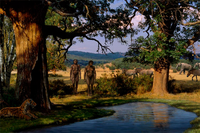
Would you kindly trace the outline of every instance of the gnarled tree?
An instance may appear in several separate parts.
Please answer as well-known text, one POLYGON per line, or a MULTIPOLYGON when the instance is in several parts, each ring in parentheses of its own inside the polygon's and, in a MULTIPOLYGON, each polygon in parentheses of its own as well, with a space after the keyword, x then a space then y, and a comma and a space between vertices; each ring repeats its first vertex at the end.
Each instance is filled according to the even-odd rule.
MULTIPOLYGON (((100 42, 93 37, 98 33, 105 36, 106 40, 111 40, 116 37, 120 37, 122 42, 124 42, 122 37, 131 30, 126 30, 129 21, 119 21, 119 17, 128 20, 129 20, 129 15, 127 11, 123 11, 120 9, 114 10, 110 8, 110 1, 101 0, 97 1, 89 0, 31 0, 26 1, 22 0, 1 0, 0 10, 0 14, 3 14, 9 17, 12 22, 16 40, 17 69, 18 70, 17 83, 17 87, 19 94, 19 99, 23 101, 28 98, 32 98, 38 105, 38 109, 47 111, 51 109, 51 104, 48 95, 48 83, 47 68, 46 51, 46 47, 45 43, 48 35, 53 35, 54 39, 58 42, 60 42, 58 38, 63 39, 70 39, 70 43, 75 37, 79 36, 87 38, 87 39, 96 41, 101 48, 104 53, 108 48, 107 46, 103 46, 100 42), (66 30, 67 26, 64 21, 64 28, 60 28, 54 25, 45 25, 45 17, 48 10, 54 11, 58 14, 64 17, 73 17, 73 24, 76 28, 70 32, 66 30), (125 33, 122 32, 124 29, 125 33), (120 28, 123 26, 124 28, 120 28)), ((72 42, 66 49, 67 51, 72 44, 72 42)))
POLYGON ((145 45, 140 45, 140 47, 135 46, 133 52, 138 50, 144 53, 148 53, 143 56, 143 59, 147 61, 149 60, 153 61, 154 65, 154 78, 152 92, 155 94, 163 95, 168 93, 168 88, 169 70, 170 64, 174 59, 178 59, 176 53, 172 54, 174 52, 180 52, 177 43, 181 42, 181 43, 185 42, 184 47, 182 44, 182 50, 188 48, 188 46, 193 45, 200 37, 200 26, 198 25, 192 30, 188 30, 190 34, 185 34, 184 39, 183 37, 184 31, 183 33, 184 28, 180 28, 182 23, 184 26, 191 25, 195 24, 199 24, 199 2, 195 0, 149 0, 137 1, 139 0, 125 0, 128 8, 132 9, 132 11, 137 12, 143 15, 145 19, 143 23, 142 21, 139 26, 149 34, 149 30, 150 31, 154 32, 155 36, 154 40, 154 44, 147 41, 145 45), (184 23, 184 21, 192 21, 187 23, 188 22, 184 23))

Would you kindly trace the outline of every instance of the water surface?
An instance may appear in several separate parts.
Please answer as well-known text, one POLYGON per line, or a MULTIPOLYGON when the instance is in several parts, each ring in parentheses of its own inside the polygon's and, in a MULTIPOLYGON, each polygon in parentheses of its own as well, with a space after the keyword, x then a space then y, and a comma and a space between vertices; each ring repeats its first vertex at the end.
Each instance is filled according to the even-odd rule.
POLYGON ((196 118, 196 114, 172 107, 166 104, 161 103, 143 102, 136 102, 132 103, 129 103, 121 105, 108 107, 99 107, 99 109, 109 109, 117 111, 111 116, 96 119, 73 123, 68 125, 53 127, 39 129, 35 129, 30 131, 24 131, 30 133, 70 133, 74 132, 87 133, 115 133, 119 132, 128 133, 147 133, 145 132, 152 133, 181 133, 192 126, 190 123, 190 121, 196 118))

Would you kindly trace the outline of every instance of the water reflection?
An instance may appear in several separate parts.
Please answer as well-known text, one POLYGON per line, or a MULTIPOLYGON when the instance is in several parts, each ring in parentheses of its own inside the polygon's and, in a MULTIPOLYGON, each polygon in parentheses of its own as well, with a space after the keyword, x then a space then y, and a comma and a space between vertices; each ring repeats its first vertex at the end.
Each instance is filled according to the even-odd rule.
POLYGON ((138 133, 142 132, 155 133, 161 132, 162 133, 180 133, 184 132, 187 128, 190 128, 191 126, 189 122, 195 118, 196 117, 198 117, 193 113, 184 111, 161 103, 141 102, 135 102, 117 106, 105 107, 99 107, 99 109, 109 109, 114 110, 116 111, 114 115, 97 119, 84 121, 62 126, 53 127, 49 128, 38 129, 30 131, 28 132, 35 132, 52 133, 65 132, 69 133, 73 132, 90 133, 97 133, 95 132, 102 133, 107 132, 111 133, 122 132, 129 132, 138 133))

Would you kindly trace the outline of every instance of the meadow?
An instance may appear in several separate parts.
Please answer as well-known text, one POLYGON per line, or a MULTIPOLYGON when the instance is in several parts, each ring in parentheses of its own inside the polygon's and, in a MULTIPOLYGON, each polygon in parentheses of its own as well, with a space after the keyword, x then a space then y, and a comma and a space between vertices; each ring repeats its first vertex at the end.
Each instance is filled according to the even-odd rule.
MULTIPOLYGON (((115 112, 111 110, 99 110, 94 107, 101 106, 111 106, 131 102, 142 101, 157 102, 166 103, 172 106, 192 112, 196 113, 198 117, 190 123, 194 126, 190 129, 186 130, 186 132, 200 132, 200 82, 191 81, 191 76, 186 78, 186 74, 179 74, 178 72, 174 73, 173 70, 170 70, 170 79, 173 90, 169 91, 174 92, 164 96, 154 95, 150 92, 142 93, 129 93, 125 95, 119 96, 106 96, 102 97, 97 95, 87 96, 86 89, 87 91, 87 86, 83 79, 84 69, 81 69, 81 80, 79 81, 78 94, 76 95, 68 94, 60 96, 61 95, 55 95, 50 98, 51 102, 56 105, 50 113, 45 113, 35 112, 35 114, 40 117, 38 119, 29 121, 21 119, 5 118, 0 118, 0 131, 3 132, 19 131, 32 128, 47 126, 59 125, 66 124, 73 122, 102 117, 107 115, 111 115, 115 112), (18 123, 16 126, 16 122, 18 123)), ((67 68, 67 71, 57 71, 55 75, 53 72, 49 72, 49 82, 56 81, 56 80, 63 81, 66 85, 71 86, 70 75, 70 68, 67 68)), ((105 66, 110 64, 105 64, 104 68, 98 67, 96 68, 97 74, 97 81, 104 77, 105 77, 105 72, 108 79, 115 75, 120 74, 122 70, 110 70, 110 69, 105 66)), ((13 72, 11 80, 11 85, 14 85, 16 80, 16 72, 13 72)), ((97 84, 94 85, 97 86, 97 84)))

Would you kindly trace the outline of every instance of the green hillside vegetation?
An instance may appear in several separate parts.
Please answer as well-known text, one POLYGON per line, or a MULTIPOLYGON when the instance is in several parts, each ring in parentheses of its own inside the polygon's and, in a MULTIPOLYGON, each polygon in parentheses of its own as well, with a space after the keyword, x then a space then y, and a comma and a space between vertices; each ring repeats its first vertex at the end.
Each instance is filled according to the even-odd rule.
POLYGON ((115 59, 125 57, 123 55, 125 54, 117 52, 115 53, 108 53, 107 55, 103 54, 90 53, 86 52, 76 51, 69 51, 68 54, 71 55, 75 55, 83 58, 95 60, 95 59, 98 60, 114 60, 115 59))
POLYGON ((107 68, 108 66, 111 70, 118 69, 128 69, 141 68, 148 69, 152 67, 154 67, 150 64, 143 64, 135 62, 125 61, 127 62, 123 61, 125 59, 123 58, 118 58, 120 59, 116 59, 111 62, 112 64, 113 65, 109 67, 108 65, 107 68))
POLYGON ((78 63, 82 66, 80 67, 84 67, 89 64, 87 63, 91 60, 95 61, 94 62, 94 65, 101 65, 112 61, 116 59, 124 57, 123 56, 123 54, 119 53, 108 53, 107 55, 103 54, 98 54, 85 52, 77 51, 69 51, 67 55, 67 60, 69 60, 65 63, 68 67, 72 65, 73 64, 73 60, 76 59, 78 60, 78 63))
MULTIPOLYGON (((111 70, 120 69, 124 69, 122 68, 129 69, 139 68, 148 69, 153 68, 153 65, 151 64, 142 64, 137 62, 133 62, 127 61, 128 62, 123 61, 124 58, 123 53, 119 53, 119 52, 113 54, 111 53, 106 54, 108 55, 102 54, 90 53, 86 52, 76 51, 69 51, 67 55, 67 57, 68 61, 64 64, 69 67, 70 66, 73 64, 73 60, 76 58, 81 66, 81 67, 85 67, 91 59, 92 61, 93 59, 95 67, 96 66, 103 66, 103 64, 111 62, 112 64, 111 66, 107 65, 106 67, 107 67, 111 70)), ((196 62, 200 62, 200 60, 193 60, 192 62, 188 60, 184 59, 180 59, 178 62, 191 64, 193 67, 196 62)), ((171 68, 175 70, 176 64, 178 63, 172 63, 171 66, 171 68)))
MULTIPOLYGON (((111 60, 112 66, 108 66, 107 64, 106 68, 107 67, 111 70, 120 69, 124 69, 122 68, 129 69, 139 68, 148 69, 153 68, 153 64, 143 64, 136 62, 129 62, 131 61, 124 62, 123 59, 125 58, 118 58, 120 59, 116 59, 112 61, 111 60)), ((200 60, 193 60, 191 63, 189 60, 181 59, 177 62, 183 63, 187 63, 192 65, 193 67, 195 63, 200 62, 200 60)), ((177 64, 178 63, 173 63, 171 66, 172 69, 176 69, 175 68, 177 64)))

